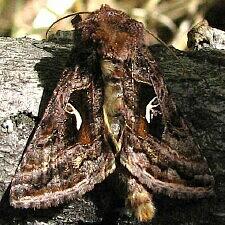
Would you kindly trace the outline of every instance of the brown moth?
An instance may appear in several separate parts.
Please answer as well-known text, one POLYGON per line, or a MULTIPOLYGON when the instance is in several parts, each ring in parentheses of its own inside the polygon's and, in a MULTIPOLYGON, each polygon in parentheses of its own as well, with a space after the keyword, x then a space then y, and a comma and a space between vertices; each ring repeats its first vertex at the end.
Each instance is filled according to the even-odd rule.
POLYGON ((202 156, 197 145, 193 141, 190 131, 184 120, 178 113, 165 85, 162 74, 145 43, 145 30, 142 23, 136 21, 121 11, 115 10, 106 5, 91 13, 83 20, 76 18, 72 20, 74 28, 74 39, 73 62, 71 66, 64 71, 58 84, 39 124, 32 140, 28 146, 12 182, 10 197, 11 205, 17 208, 47 208, 81 196, 94 188, 94 185, 101 182, 113 172, 118 172, 127 190, 126 203, 127 208, 131 209, 139 221, 148 221, 152 219, 155 213, 155 209, 152 196, 159 193, 174 198, 182 199, 203 198, 212 195, 214 180, 211 174, 206 161, 202 156))

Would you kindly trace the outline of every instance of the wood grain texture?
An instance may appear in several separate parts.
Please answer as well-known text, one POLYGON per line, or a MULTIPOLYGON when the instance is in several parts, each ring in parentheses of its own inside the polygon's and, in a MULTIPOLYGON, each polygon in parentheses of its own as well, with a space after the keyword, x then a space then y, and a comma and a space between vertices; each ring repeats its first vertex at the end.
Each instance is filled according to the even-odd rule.
MULTIPOLYGON (((44 222, 48 224, 56 224, 82 221, 99 222, 105 215, 99 212, 105 208, 106 212, 112 201, 105 187, 99 186, 83 200, 79 200, 64 207, 43 211, 27 213, 27 218, 22 215, 22 211, 15 211, 7 207, 7 195, 3 196, 18 164, 27 140, 32 130, 34 123, 33 117, 29 114, 20 112, 28 111, 37 117, 40 104, 40 115, 57 81, 59 75, 65 66, 71 47, 70 43, 58 44, 47 42, 40 42, 25 38, 20 39, 0 38, 1 50, 0 71, 0 100, 1 104, 0 120, 1 124, 8 119, 12 120, 14 128, 12 133, 4 133, 5 129, 1 129, 0 138, 0 183, 4 216, 0 221, 0 225, 12 221, 25 221, 31 224, 40 224, 44 222), (98 205, 102 200, 106 206, 99 210, 98 205)), ((210 209, 211 213, 209 214, 208 203, 191 203, 185 204, 158 199, 159 209, 152 224, 164 224, 168 220, 175 224, 181 224, 186 220, 193 224, 203 224, 216 222, 221 225, 225 218, 225 211, 224 204, 225 194, 224 187, 225 181, 224 176, 225 172, 225 108, 224 104, 225 96, 225 64, 223 51, 209 50, 203 50, 196 52, 176 52, 186 69, 185 74, 182 73, 182 66, 163 46, 153 46, 151 49, 164 72, 167 85, 173 94, 176 104, 191 126, 194 137, 207 158, 216 179, 216 190, 217 196, 210 209), (174 204, 174 208, 168 205, 174 204), (172 211, 168 212, 169 207, 172 211)), ((127 224, 127 220, 119 219, 116 224, 127 224)))

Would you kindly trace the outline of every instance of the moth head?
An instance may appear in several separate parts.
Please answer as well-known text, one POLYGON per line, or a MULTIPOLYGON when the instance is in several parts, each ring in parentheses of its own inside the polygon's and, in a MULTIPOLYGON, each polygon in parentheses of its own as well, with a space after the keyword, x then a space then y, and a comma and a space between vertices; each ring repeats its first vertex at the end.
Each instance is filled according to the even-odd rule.
POLYGON ((93 12, 85 19, 81 21, 76 24, 76 29, 79 30, 81 38, 84 42, 90 45, 95 46, 97 51, 100 58, 117 59, 115 60, 123 61, 128 59, 132 57, 136 49, 143 45, 144 29, 143 24, 131 18, 123 12, 113 9, 106 5, 103 5, 100 9, 93 12))

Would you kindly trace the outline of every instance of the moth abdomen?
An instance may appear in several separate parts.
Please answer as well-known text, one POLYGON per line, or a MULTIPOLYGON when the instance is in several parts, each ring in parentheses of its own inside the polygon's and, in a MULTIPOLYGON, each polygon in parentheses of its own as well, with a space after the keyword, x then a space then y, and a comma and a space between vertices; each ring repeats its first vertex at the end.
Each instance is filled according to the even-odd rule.
POLYGON ((155 214, 155 207, 152 200, 152 195, 147 191, 146 191, 144 187, 138 183, 137 182, 135 179, 129 178, 127 184, 128 191, 128 195, 126 199, 126 207, 133 212, 135 216, 139 221, 144 222, 151 221, 155 214))

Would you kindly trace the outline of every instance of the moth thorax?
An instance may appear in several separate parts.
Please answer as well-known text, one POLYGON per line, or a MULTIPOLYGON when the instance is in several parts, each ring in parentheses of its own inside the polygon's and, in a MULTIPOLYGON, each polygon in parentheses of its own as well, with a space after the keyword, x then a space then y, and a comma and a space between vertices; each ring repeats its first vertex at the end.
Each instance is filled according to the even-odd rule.
POLYGON ((119 118, 115 117, 116 118, 111 118, 109 122, 110 124, 111 131, 115 138, 118 139, 121 129, 121 123, 119 118))
POLYGON ((101 60, 100 64, 103 77, 103 79, 106 79, 112 77, 113 73, 115 69, 115 65, 114 62, 113 64, 111 60, 104 59, 102 60, 101 60))
POLYGON ((118 152, 119 152, 121 148, 121 144, 122 136, 124 125, 124 108, 123 91, 122 84, 119 80, 118 82, 113 81, 113 82, 108 80, 104 82, 104 102, 103 106, 104 120, 105 127, 107 131, 108 135, 108 136, 112 141, 114 144, 117 153, 118 152))
POLYGON ((121 82, 115 82, 107 81, 105 82, 104 95, 104 104, 107 110, 107 112, 108 116, 115 117, 116 117, 120 114, 124 107, 123 95, 123 91, 121 82))

